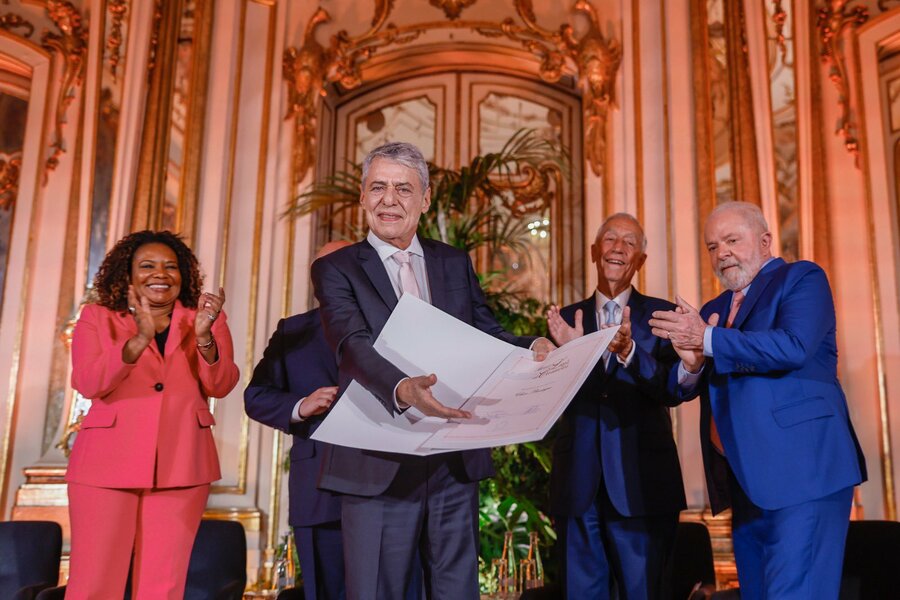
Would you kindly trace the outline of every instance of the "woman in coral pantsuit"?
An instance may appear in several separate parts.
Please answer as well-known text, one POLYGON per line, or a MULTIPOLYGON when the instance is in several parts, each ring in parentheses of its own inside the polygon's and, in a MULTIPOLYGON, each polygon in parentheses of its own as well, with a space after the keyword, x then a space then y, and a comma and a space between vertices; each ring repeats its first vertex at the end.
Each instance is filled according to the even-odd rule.
POLYGON ((215 421, 207 406, 207 397, 225 397, 240 378, 233 357, 232 339, 222 309, 224 294, 201 293, 202 279, 196 257, 179 237, 169 232, 142 231, 125 236, 107 255, 93 283, 99 300, 84 307, 74 331, 72 349, 72 386, 93 402, 75 441, 67 473, 71 535, 71 560, 66 599, 122 599, 131 562, 134 600, 183 599, 188 564, 193 543, 208 496, 210 483, 221 477, 211 428, 215 421))

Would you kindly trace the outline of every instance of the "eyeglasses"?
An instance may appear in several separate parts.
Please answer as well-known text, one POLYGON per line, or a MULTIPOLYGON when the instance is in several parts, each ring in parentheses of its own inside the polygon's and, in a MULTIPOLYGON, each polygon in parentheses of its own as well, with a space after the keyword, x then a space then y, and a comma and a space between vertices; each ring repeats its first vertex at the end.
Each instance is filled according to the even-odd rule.
POLYGON ((376 199, 382 198, 385 194, 388 188, 392 188, 395 194, 398 198, 405 199, 412 197, 415 192, 414 188, 410 183, 388 184, 376 182, 369 187, 366 193, 369 196, 376 199))

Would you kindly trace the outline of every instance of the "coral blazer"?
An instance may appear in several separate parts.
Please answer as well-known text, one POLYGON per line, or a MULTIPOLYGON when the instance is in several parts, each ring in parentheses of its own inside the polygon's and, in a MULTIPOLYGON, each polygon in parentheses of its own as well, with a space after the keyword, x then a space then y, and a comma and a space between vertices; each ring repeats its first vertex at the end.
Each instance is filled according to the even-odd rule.
POLYGON ((137 333, 137 326, 130 314, 116 312, 95 304, 85 305, 74 330, 72 346, 72 386, 93 402, 75 441, 66 476, 67 481, 101 487, 130 488, 165 488, 200 485, 217 480, 221 475, 211 427, 216 423, 208 408, 207 397, 224 397, 233 389, 240 376, 233 359, 233 346, 224 311, 211 327, 218 347, 218 360, 210 366, 197 350, 193 326, 196 311, 176 302, 172 315, 164 356, 160 355, 156 343, 152 342, 133 365, 122 361, 122 350, 127 341, 137 333))

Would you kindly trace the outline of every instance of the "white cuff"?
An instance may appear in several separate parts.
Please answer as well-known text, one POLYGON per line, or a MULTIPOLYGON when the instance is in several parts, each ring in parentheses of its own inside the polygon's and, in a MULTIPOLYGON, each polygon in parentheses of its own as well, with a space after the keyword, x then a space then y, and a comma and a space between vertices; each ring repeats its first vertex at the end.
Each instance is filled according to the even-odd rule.
POLYGON ((678 376, 677 380, 679 386, 686 390, 691 389, 696 386, 704 369, 705 365, 701 365, 700 371, 693 373, 689 372, 684 365, 683 361, 680 361, 678 367, 678 376))
POLYGON ((405 408, 401 408, 397 396, 397 390, 402 382, 411 378, 409 377, 405 377, 398 382, 395 386, 392 397, 394 406, 398 413, 403 413, 409 408, 409 404, 405 408))
POLYGON ((616 358, 619 364, 627 368, 631 363, 635 354, 636 350, 636 343, 632 338, 632 347, 625 359, 623 359, 616 353, 616 358))
POLYGON ((292 411, 291 416, 291 423, 296 423, 302 422, 306 419, 300 415, 300 407, 302 403, 307 397, 303 397, 296 403, 292 411))

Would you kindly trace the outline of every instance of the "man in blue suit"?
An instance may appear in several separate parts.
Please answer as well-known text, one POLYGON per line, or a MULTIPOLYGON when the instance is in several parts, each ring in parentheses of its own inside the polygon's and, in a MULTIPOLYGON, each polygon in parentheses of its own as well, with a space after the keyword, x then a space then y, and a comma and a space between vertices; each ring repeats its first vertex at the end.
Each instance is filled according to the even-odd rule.
MULTIPOLYGON (((316 261, 311 269, 316 296, 320 303, 326 340, 338 358, 341 391, 354 379, 371 392, 387 412, 400 420, 411 405, 429 417, 468 418, 470 413, 441 405, 430 392, 438 379, 434 374, 410 377, 372 347, 403 292, 412 294, 470 325, 513 344, 533 348, 539 359, 554 347, 549 340, 518 337, 504 331, 490 312, 467 253, 441 243, 415 236, 419 219, 431 204, 427 164, 418 149, 409 143, 388 143, 372 151, 363 162, 360 202, 370 230, 366 240, 316 261)), ((436 600, 475 600, 479 597, 477 575, 478 525, 477 511, 478 481, 494 474, 489 450, 454 452, 422 457, 331 446, 325 457, 319 487, 343 494, 342 517, 348 599, 390 600, 400 597, 405 582, 409 580, 416 548, 421 551, 427 597, 436 600)))
POLYGON ((560 344, 607 326, 620 325, 619 333, 561 418, 554 446, 550 491, 551 510, 557 520, 562 560, 562 581, 567 599, 605 599, 616 593, 620 600, 665 598, 668 590, 667 564, 671 555, 679 513, 686 506, 682 477, 667 406, 677 404, 680 398, 667 392, 668 372, 678 359, 670 343, 652 335, 648 321, 653 310, 672 310, 674 305, 662 299, 645 296, 633 288, 630 282, 646 260, 646 240, 640 223, 629 214, 621 213, 610 216, 602 225, 591 248, 591 258, 597 269, 598 285, 594 295, 559 311, 552 307, 547 320, 553 339, 560 344))
MULTIPOLYGON (((333 355, 324 338, 318 308, 307 312, 280 320, 244 394, 245 410, 252 419, 293 435, 293 444, 290 453, 289 496, 289 524, 293 527, 304 583, 306 598, 316 600, 342 600, 345 596, 343 550, 341 539, 340 496, 317 488, 316 483, 326 445, 310 438, 336 397, 338 370, 333 355)), ((317 256, 323 256, 351 243, 347 242, 332 242, 322 247, 317 256)))
POLYGON ((714 209, 705 225, 705 241, 712 267, 726 291, 698 311, 680 300, 677 311, 657 311, 650 322, 655 334, 671 341, 682 360, 671 372, 671 387, 686 399, 701 396, 701 442, 711 507, 715 514, 731 506, 735 559, 743 598, 821 599, 838 598, 845 541, 854 486, 866 480, 865 462, 849 417, 847 403, 837 377, 836 321, 831 291, 824 271, 811 261, 788 263, 771 255, 772 236, 759 208, 747 202, 728 202, 714 209))

